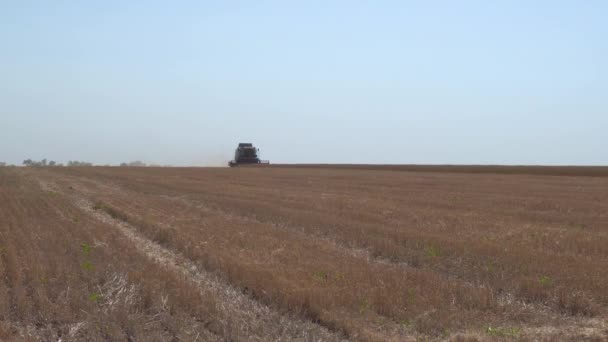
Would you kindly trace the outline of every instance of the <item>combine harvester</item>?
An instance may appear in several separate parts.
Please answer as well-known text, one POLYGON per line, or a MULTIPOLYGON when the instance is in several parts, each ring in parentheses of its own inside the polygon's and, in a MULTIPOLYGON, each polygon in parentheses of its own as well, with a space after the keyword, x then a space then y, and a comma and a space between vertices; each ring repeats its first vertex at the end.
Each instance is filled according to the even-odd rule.
POLYGON ((234 160, 230 161, 229 164, 230 167, 235 167, 241 165, 249 165, 262 164, 267 165, 271 163, 267 160, 263 160, 259 159, 258 155, 259 149, 255 148, 252 143, 239 143, 239 144, 235 151, 235 155, 234 160))

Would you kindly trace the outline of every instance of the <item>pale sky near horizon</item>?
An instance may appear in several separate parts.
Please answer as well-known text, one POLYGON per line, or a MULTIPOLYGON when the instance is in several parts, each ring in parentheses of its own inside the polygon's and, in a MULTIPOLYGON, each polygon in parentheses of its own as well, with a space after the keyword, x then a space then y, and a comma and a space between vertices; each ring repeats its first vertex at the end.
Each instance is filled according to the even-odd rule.
POLYGON ((222 165, 231 158, 237 142, 252 142, 262 150, 262 157, 276 163, 363 163, 608 165, 608 1, 598 1, 260 1, 0 1, 0 161, 19 164, 23 159, 84 160, 100 164, 112 164, 139 159, 149 163, 181 165, 222 165))

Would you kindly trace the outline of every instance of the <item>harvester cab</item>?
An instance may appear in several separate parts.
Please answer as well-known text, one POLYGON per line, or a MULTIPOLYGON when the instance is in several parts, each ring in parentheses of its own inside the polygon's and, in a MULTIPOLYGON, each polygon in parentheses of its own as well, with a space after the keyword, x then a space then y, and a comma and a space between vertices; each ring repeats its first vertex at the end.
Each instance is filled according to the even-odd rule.
POLYGON ((239 165, 264 164, 269 164, 269 161, 259 159, 258 152, 259 154, 259 150, 250 143, 239 143, 239 144, 235 151, 235 155, 234 160, 230 161, 229 164, 230 167, 234 167, 239 165))

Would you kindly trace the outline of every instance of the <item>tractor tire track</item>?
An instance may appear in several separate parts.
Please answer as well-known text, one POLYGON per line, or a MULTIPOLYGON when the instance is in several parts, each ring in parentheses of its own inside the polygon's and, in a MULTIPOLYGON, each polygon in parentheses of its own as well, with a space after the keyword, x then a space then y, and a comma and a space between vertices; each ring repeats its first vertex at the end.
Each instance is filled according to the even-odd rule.
POLYGON ((86 197, 76 192, 69 193, 60 189, 55 183, 38 179, 41 187, 64 195, 71 199, 75 206, 95 219, 119 230, 133 245, 139 252, 163 267, 181 275, 195 284, 199 289, 202 295, 214 299, 219 317, 215 317, 222 328, 222 333, 227 340, 266 340, 289 341, 335 341, 344 340, 344 337, 310 321, 306 321, 293 316, 282 314, 258 302, 244 294, 236 288, 222 281, 215 275, 201 270, 189 259, 156 243, 139 233, 137 227, 115 218, 104 212, 94 209, 94 204, 86 197))
MULTIPOLYGON (((559 325, 549 325, 534 326, 522 325, 517 337, 532 340, 544 340, 544 337, 551 336, 557 339, 582 340, 594 340, 608 336, 608 327, 606 318, 602 316, 594 318, 582 317, 568 317, 559 313, 544 305, 527 303, 516 300, 512 294, 505 293, 497 298, 500 306, 512 305, 536 312, 536 314, 549 316, 556 322, 560 322, 559 325)), ((254 222, 262 224, 267 224, 279 229, 286 229, 298 234, 307 234, 306 228, 285 224, 279 224, 258 219, 254 217, 233 212, 228 212, 216 206, 208 206, 198 199, 185 195, 161 195, 165 200, 178 202, 187 207, 192 207, 204 212, 218 214, 229 220, 235 220, 243 222, 254 222)), ((416 268, 404 262, 398 262, 385 258, 374 256, 368 249, 349 246, 332 237, 315 235, 316 238, 322 240, 343 253, 352 257, 364 260, 371 263, 394 265, 407 270, 416 268)), ((75 187, 81 192, 87 192, 92 195, 89 189, 76 184, 79 180, 114 193, 124 193, 128 191, 115 184, 96 181, 77 177, 73 179, 75 187)), ((463 331, 451 336, 455 338, 467 338, 484 340, 488 337, 478 332, 471 332, 463 331)), ((459 280, 452 275, 439 273, 447 280, 459 280)), ((475 284, 460 280, 464 286, 476 287, 475 284)), ((89 209, 95 212, 92 208, 92 204, 89 202, 89 209)), ((191 261, 187 261, 195 268, 191 261)), ((108 215, 109 219, 116 220, 108 215)), ((170 226, 163 222, 162 225, 170 226)))

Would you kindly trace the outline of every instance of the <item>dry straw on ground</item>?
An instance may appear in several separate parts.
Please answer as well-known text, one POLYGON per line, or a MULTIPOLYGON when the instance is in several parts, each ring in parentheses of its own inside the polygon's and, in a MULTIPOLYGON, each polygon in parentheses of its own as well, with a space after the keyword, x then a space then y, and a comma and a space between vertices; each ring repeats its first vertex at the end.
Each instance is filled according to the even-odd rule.
POLYGON ((109 168, 9 169, 0 171, 2 268, 7 290, 0 294, 0 336, 46 336, 147 337, 192 339, 305 339, 404 340, 427 339, 480 340, 491 339, 600 339, 608 337, 607 315, 608 247, 608 178, 597 177, 393 171, 343 168, 249 168, 233 169, 109 168), (150 328, 149 322, 163 322, 163 328, 150 328), (43 315, 29 315, 40 308, 43 315))

